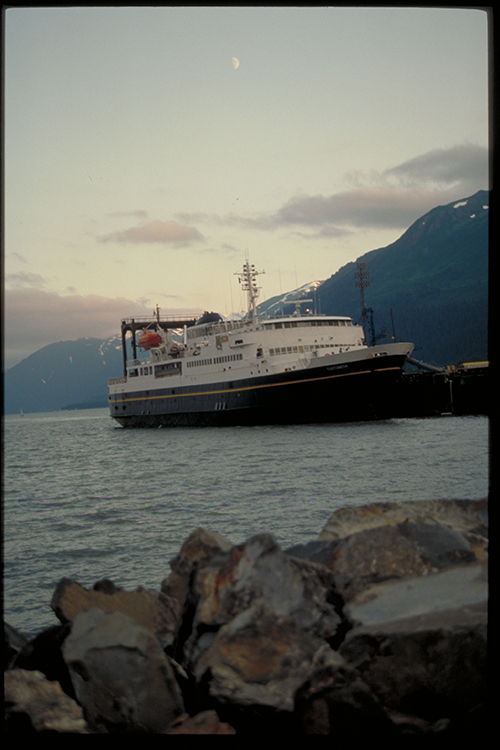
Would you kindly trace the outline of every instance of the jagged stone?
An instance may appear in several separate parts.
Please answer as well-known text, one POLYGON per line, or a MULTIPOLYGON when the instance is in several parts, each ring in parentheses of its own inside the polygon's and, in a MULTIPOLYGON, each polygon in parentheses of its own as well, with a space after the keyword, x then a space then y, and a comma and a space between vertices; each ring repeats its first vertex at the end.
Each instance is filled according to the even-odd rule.
POLYGON ((382 704, 389 710, 419 717, 428 722, 455 721, 486 702, 487 609, 488 601, 487 567, 480 563, 455 567, 422 577, 397 580, 375 585, 365 590, 346 605, 345 614, 353 625, 339 651, 349 664, 354 667, 382 704))
POLYGON ((122 587, 118 587, 114 582, 109 579, 105 578, 98 581, 93 585, 93 591, 99 591, 111 595, 118 591, 123 590, 122 587))
POLYGON ((347 602, 368 586, 388 579, 424 575, 459 564, 466 564, 476 560, 475 550, 479 553, 480 559, 487 559, 487 526, 479 524, 479 518, 484 519, 485 515, 482 501, 439 501, 435 503, 410 503, 406 504, 386 503, 341 509, 332 516, 319 540, 305 545, 297 545, 287 550, 289 555, 305 558, 323 564, 333 572, 336 589, 347 602), (347 536, 340 538, 335 535, 348 531, 347 536), (457 528, 451 528, 453 522, 457 528))
POLYGON ((237 732, 228 724, 220 721, 217 713, 213 710, 208 710, 191 717, 185 714, 175 721, 170 729, 166 730, 165 734, 199 734, 212 735, 216 734, 229 735, 233 735, 237 732))
POLYGON ((87 730, 81 707, 64 693, 58 682, 49 681, 42 673, 36 670, 27 670, 15 668, 4 673, 5 728, 7 732, 18 734, 36 732, 87 734, 87 730))
POLYGON ((172 609, 170 601, 160 593, 147 590, 141 587, 131 592, 116 587, 108 580, 97 582, 92 590, 86 589, 74 580, 67 578, 63 578, 58 582, 51 601, 51 607, 62 624, 72 623, 79 613, 90 608, 97 608, 107 612, 120 612, 132 618, 139 624, 151 631, 165 648, 172 643, 177 622, 177 613, 172 609))
POLYGON ((475 556, 478 560, 487 558, 488 538, 488 499, 471 500, 453 499, 439 500, 423 501, 383 502, 370 504, 345 506, 336 510, 327 522, 318 537, 319 542, 344 538, 358 532, 382 526, 396 525, 409 521, 429 523, 440 523, 460 533, 468 541, 475 556))
POLYGON ((173 571, 185 577, 189 577, 194 567, 197 563, 208 561, 213 556, 221 551, 227 551, 233 546, 232 543, 219 534, 202 528, 196 528, 190 535, 183 544, 182 548, 177 556, 171 560, 170 565, 173 571))
POLYGON ((281 711, 293 712, 294 694, 316 668, 342 664, 343 660, 324 640, 304 630, 291 620, 261 613, 253 608, 247 612, 243 612, 219 629, 215 637, 196 662, 193 672, 199 684, 206 680, 209 695, 221 703, 243 706, 272 708, 281 711))
POLYGON ((350 639, 362 628, 375 628, 382 624, 384 628, 393 623, 398 630, 403 626, 407 629, 422 629, 432 618, 442 619, 449 616, 458 628, 461 624, 482 623, 486 624, 488 596, 488 567, 482 563, 474 563, 469 565, 457 566, 426 576, 390 581, 373 586, 365 590, 345 606, 344 613, 356 629, 349 632, 346 639, 350 639))
POLYGON ((63 652, 70 671, 78 701, 83 707, 86 720, 93 732, 102 733, 139 731, 156 733, 165 731, 184 710, 182 697, 170 661, 149 629, 141 626, 133 619, 119 612, 107 612, 100 609, 89 609, 78 614, 75 618, 70 636, 65 641, 63 652))
POLYGON ((350 742, 371 739, 376 736, 378 740, 396 735, 395 727, 382 706, 365 683, 360 678, 356 670, 346 663, 316 670, 295 694, 294 710, 298 729, 301 733, 309 735, 333 735, 339 737, 349 737, 350 742))
POLYGON ((283 552, 271 534, 261 534, 212 558, 196 575, 194 586, 197 602, 192 625, 192 632, 185 645, 184 659, 199 683, 209 674, 209 694, 221 701, 231 700, 244 705, 256 704, 289 711, 293 708, 293 692, 305 679, 316 663, 328 663, 338 658, 327 641, 336 637, 341 620, 329 598, 332 577, 323 566, 291 558, 283 552))
POLYGON ((332 583, 330 573, 322 566, 292 558, 283 552, 271 534, 260 534, 237 546, 215 556, 199 571, 194 582, 197 604, 193 620, 192 634, 186 645, 185 657, 192 661, 197 659, 207 641, 217 628, 229 622, 239 614, 253 609, 256 613, 263 612, 278 618, 291 619, 299 627, 325 639, 333 638, 341 622, 341 618, 328 598, 332 583), (208 632, 208 638, 197 638, 208 632))
POLYGON ((170 611, 170 639, 169 643, 173 656, 177 654, 183 643, 179 647, 178 640, 184 640, 179 632, 183 624, 183 619, 190 620, 189 610, 194 607, 191 586, 191 582, 194 572, 208 563, 213 556, 232 547, 231 543, 219 534, 202 528, 196 528, 185 541, 178 555, 170 561, 172 572, 161 582, 161 595, 163 601, 170 611))

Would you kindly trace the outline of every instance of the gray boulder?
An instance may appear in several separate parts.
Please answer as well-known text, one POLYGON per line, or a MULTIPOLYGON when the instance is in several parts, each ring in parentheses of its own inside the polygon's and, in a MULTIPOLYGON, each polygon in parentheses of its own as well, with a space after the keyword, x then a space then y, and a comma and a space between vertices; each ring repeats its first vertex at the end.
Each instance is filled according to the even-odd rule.
POLYGON ((338 651, 353 668, 388 712, 416 717, 432 724, 438 722, 440 731, 463 721, 465 715, 472 715, 478 708, 487 705, 487 626, 488 592, 487 569, 483 562, 455 567, 430 575, 390 581, 367 588, 346 605, 345 614, 353 626, 338 651))
POLYGON ((6 671, 4 675, 4 728, 7 733, 16 735, 37 732, 43 732, 71 734, 87 734, 87 729, 81 707, 72 699, 65 694, 57 681, 49 681, 39 670, 27 670, 15 668, 6 671))
POLYGON ((78 614, 90 608, 96 608, 106 612, 119 612, 132 618, 140 625, 151 631, 165 648, 172 644, 177 623, 177 613, 170 600, 161 593, 147 590, 140 586, 134 591, 129 591, 116 587, 113 582, 107 579, 96 582, 91 590, 86 589, 77 582, 68 578, 62 578, 57 585, 51 600, 51 607, 62 624, 67 625, 72 624, 78 614))
POLYGON ((440 523, 461 533, 470 543, 477 558, 482 559, 487 548, 488 540, 488 502, 486 498, 481 500, 455 499, 443 499, 423 501, 381 502, 371 504, 351 505, 337 509, 327 522, 318 537, 319 542, 348 537, 353 533, 382 526, 396 525, 408 521, 417 521, 429 523, 440 523))
POLYGON ((161 583, 161 589, 160 596, 170 612, 170 636, 168 644, 168 651, 175 658, 182 658, 182 647, 186 636, 185 631, 190 628, 193 609, 196 605, 196 598, 192 590, 192 582, 198 570, 207 565, 211 558, 221 552, 227 552, 233 545, 221 535, 202 528, 197 528, 189 536, 184 543, 178 555, 170 561, 171 572, 161 583))
POLYGON ((269 707, 292 712, 295 691, 318 665, 335 664, 342 661, 329 644, 342 621, 328 597, 331 587, 331 574, 322 566, 292 558, 283 552, 272 535, 262 534, 250 539, 245 543, 215 556, 198 572, 193 584, 197 603, 194 613, 191 632, 184 649, 184 664, 199 684, 206 680, 210 696, 224 703, 269 707))
POLYGON ((70 672, 78 702, 82 705, 86 719, 92 731, 100 733, 119 732, 143 732, 160 733, 165 731, 184 710, 182 695, 177 684, 173 667, 153 634, 133 619, 119 612, 108 612, 98 609, 89 609, 80 613, 75 617, 71 633, 64 643, 63 653, 70 672))
POLYGON ((296 691, 294 709, 297 733, 308 735, 331 735, 344 738, 348 736, 349 742, 372 741, 375 736, 380 740, 397 736, 397 730, 384 707, 352 666, 345 663, 316 669, 306 682, 296 691))
POLYGON ((336 591, 347 602, 368 586, 394 578, 428 575, 450 567, 487 559, 488 538, 486 501, 439 500, 418 502, 387 503, 341 508, 332 515, 316 541, 303 545, 297 545, 287 550, 288 554, 323 564, 333 573, 336 591))

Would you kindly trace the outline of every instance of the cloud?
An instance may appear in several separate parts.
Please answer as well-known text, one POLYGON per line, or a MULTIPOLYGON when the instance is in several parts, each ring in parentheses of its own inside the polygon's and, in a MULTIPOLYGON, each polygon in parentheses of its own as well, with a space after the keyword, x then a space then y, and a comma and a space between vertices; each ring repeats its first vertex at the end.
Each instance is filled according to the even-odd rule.
POLYGON ((19 288, 19 287, 23 288, 27 286, 37 288, 42 288, 47 283, 45 278, 39 274, 31 272, 15 272, 17 273, 6 274, 5 281, 10 287, 19 288))
POLYGON ((276 223, 273 214, 262 214, 251 217, 233 213, 229 213, 222 215, 211 213, 196 212, 190 213, 180 213, 175 214, 180 221, 229 226, 234 226, 247 229, 249 228, 264 229, 270 230, 276 228, 276 223))
POLYGON ((468 196, 488 187, 488 148, 464 144, 445 149, 432 150, 382 172, 372 171, 364 173, 360 171, 346 173, 343 178, 345 189, 329 195, 299 195, 291 198, 274 212, 248 216, 231 213, 222 216, 210 214, 177 214, 178 218, 187 222, 213 223, 272 232, 280 228, 295 229, 309 239, 342 236, 358 230, 383 229, 405 230, 421 216, 433 208, 468 196))
POLYGON ((431 182, 449 186, 459 184, 478 184, 477 189, 485 189, 488 179, 488 153, 486 148, 469 144, 462 144, 446 149, 437 149, 418 156, 384 172, 384 176, 398 178, 405 181, 411 185, 431 182))
POLYGON ((345 227, 327 226, 323 226, 317 230, 315 227, 313 231, 295 231, 294 236, 302 237, 308 240, 313 239, 327 239, 343 237, 353 234, 353 230, 345 227))
POLYGON ((320 228, 324 231, 327 227, 330 235, 342 234, 342 228, 353 227, 366 229, 407 228, 414 220, 434 206, 439 197, 424 190, 403 190, 380 185, 375 185, 338 193, 331 196, 300 196, 292 199, 279 209, 274 218, 277 226, 301 225, 320 228))
MULTIPOLYGON (((253 216, 243 216, 234 214, 197 216, 198 221, 261 231, 274 231, 281 228, 293 229, 297 228, 296 234, 303 234, 308 238, 319 237, 338 237, 347 235, 358 229, 368 229, 406 228, 424 213, 437 205, 446 201, 443 197, 443 190, 411 189, 391 186, 379 176, 379 184, 360 185, 352 189, 325 196, 320 194, 294 196, 273 213, 265 213, 253 216), (308 232, 304 234, 299 228, 308 228, 308 232)), ((452 194, 448 201, 463 196, 461 191, 459 195, 452 194)))
MULTIPOLYGON (((85 337, 106 338, 119 335, 121 318, 151 315, 154 307, 146 298, 136 301, 120 297, 111 298, 94 295, 63 295, 32 288, 4 290, 4 308, 3 312, 4 334, 4 366, 7 370, 29 355, 51 343, 85 337)), ((166 315, 180 313, 180 309, 165 309, 161 313, 166 315)))
POLYGON ((340 233, 347 227, 363 229, 405 229, 422 215, 436 206, 470 195, 488 186, 488 150, 483 147, 468 145, 458 145, 451 148, 433 150, 380 173, 372 172, 365 174, 358 172, 345 174, 345 181, 351 185, 350 189, 330 195, 305 195, 293 197, 276 212, 273 217, 267 217, 276 227, 298 225, 318 228, 324 236, 325 229, 340 233))
POLYGON ((203 235, 195 228, 191 226, 182 225, 175 221, 165 221, 156 220, 151 222, 105 235, 98 238, 101 242, 132 243, 169 243, 177 245, 184 245, 204 239, 203 235))

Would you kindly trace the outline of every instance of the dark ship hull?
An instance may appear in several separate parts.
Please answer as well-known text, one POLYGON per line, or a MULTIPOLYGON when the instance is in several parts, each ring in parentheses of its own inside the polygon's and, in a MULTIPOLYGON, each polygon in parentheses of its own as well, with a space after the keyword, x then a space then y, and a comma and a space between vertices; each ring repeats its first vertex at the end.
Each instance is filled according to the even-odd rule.
POLYGON ((385 419, 392 416, 393 393, 407 355, 403 351, 404 345, 393 344, 384 347, 386 351, 380 356, 366 355, 366 349, 362 358, 340 364, 327 363, 301 370, 241 379, 170 388, 166 387, 152 391, 139 390, 110 396, 110 414, 123 427, 217 426, 318 423, 385 419))

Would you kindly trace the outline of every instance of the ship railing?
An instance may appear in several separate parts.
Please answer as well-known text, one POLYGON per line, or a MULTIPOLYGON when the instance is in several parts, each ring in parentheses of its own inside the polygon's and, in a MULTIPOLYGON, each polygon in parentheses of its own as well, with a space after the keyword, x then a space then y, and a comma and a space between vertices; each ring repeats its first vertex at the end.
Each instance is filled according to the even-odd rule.
POLYGON ((204 326, 198 326, 192 329, 188 329, 187 334, 188 338, 199 338, 203 336, 207 336, 227 333, 247 327, 251 325, 252 321, 242 320, 226 320, 208 324, 204 326))
POLYGON ((114 385, 123 384, 127 382, 127 378, 125 377, 119 377, 115 378, 112 378, 108 380, 108 384, 110 385, 114 385))
POLYGON ((122 319, 122 324, 139 324, 144 323, 153 324, 157 322, 164 324, 171 322, 191 322, 196 315, 200 313, 192 314, 178 315, 166 317, 160 315, 159 319, 154 315, 138 316, 130 317, 122 319))

